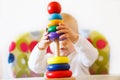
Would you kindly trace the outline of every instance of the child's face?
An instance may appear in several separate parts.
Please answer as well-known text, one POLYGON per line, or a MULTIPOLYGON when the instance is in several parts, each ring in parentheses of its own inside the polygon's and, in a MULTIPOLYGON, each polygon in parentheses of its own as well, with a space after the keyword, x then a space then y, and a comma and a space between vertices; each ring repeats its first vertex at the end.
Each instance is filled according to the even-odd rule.
MULTIPOLYGON (((60 56, 67 56, 74 51, 73 43, 68 39, 64 39, 66 40, 59 41, 60 49, 60 56)), ((57 49, 53 46, 53 44, 51 45, 51 49, 54 53, 55 50, 53 49, 57 49)), ((54 44, 54 45, 55 45, 56 44, 54 44)))

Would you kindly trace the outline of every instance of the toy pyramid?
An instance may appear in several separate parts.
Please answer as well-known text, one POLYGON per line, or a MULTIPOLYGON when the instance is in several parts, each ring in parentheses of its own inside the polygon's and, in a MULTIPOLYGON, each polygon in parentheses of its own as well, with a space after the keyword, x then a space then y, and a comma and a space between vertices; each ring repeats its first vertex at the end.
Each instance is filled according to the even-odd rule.
POLYGON ((61 7, 59 3, 55 1, 51 2, 50 2, 48 6, 48 13, 50 14, 49 18, 48 29, 47 27, 48 35, 48 36, 51 41, 55 41, 56 43, 56 50, 57 56, 51 57, 53 58, 48 58, 47 63, 48 63, 48 67, 47 69, 48 71, 46 73, 46 80, 75 80, 74 76, 73 78, 72 75, 72 71, 68 70, 70 69, 69 61, 68 57, 66 57, 60 56, 59 45, 59 38, 60 34, 57 34, 56 31, 57 31, 56 28, 57 27, 59 23, 63 23, 62 18, 61 14, 60 16, 61 8, 61 7))

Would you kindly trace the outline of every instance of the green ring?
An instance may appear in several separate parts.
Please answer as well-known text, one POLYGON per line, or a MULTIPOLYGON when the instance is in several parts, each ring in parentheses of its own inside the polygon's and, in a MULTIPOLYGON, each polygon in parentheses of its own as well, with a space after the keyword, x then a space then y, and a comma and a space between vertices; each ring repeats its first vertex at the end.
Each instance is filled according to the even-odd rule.
POLYGON ((57 31, 56 27, 58 26, 51 26, 48 28, 48 32, 56 32, 57 31))

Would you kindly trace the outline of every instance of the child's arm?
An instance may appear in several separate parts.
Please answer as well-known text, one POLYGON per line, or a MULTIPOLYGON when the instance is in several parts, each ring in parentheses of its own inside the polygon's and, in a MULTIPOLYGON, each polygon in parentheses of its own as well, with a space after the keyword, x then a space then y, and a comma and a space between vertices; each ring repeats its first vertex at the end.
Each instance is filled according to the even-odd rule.
POLYGON ((39 43, 35 46, 30 55, 28 63, 29 68, 36 73, 44 73, 46 71, 47 67, 47 63, 45 62, 47 62, 47 58, 53 55, 51 54, 46 54, 46 50, 49 45, 51 42, 49 41, 47 36, 45 35, 48 33, 44 33, 44 34, 39 43))
POLYGON ((74 45, 75 45, 75 48, 78 54, 79 52, 81 55, 83 57, 81 57, 83 64, 87 67, 91 66, 95 61, 96 60, 98 56, 98 52, 96 48, 94 48, 94 47, 88 40, 83 37, 84 36, 79 35, 79 39, 78 40, 74 45), (80 51, 81 51, 82 52, 80 52, 80 51))
POLYGON ((81 53, 81 56, 80 56, 82 59, 82 61, 84 65, 90 67, 88 66, 92 65, 97 58, 98 57, 98 53, 97 49, 93 47, 93 46, 90 42, 86 41, 88 40, 86 39, 77 33, 73 31, 70 27, 64 24, 59 24, 59 26, 57 28, 58 31, 56 32, 63 35, 60 36, 60 38, 69 38, 73 43, 77 52, 77 53, 81 53), (65 34, 62 34, 63 33, 65 34))
POLYGON ((34 48, 30 55, 28 63, 29 68, 34 72, 37 73, 41 73, 45 72, 47 64, 46 65, 45 51, 46 50, 39 50, 38 45, 38 43, 34 48))
POLYGON ((41 50, 45 50, 50 44, 51 42, 48 38, 48 32, 44 32, 43 36, 38 44, 38 48, 41 50))

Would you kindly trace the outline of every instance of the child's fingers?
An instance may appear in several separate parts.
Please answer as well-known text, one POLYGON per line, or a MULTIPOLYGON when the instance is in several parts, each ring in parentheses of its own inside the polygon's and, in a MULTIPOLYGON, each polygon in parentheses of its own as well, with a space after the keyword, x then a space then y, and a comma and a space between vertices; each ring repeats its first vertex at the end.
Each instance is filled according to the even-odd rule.
POLYGON ((56 29, 58 30, 62 29, 66 29, 66 26, 64 24, 60 24, 59 27, 58 25, 56 29))
POLYGON ((45 40, 45 43, 50 43, 52 41, 48 40, 45 40))
POLYGON ((47 31, 44 31, 43 36, 45 36, 49 33, 47 31))
POLYGON ((60 23, 57 25, 61 26, 65 26, 65 24, 60 23))
POLYGON ((57 30, 64 29, 66 28, 63 26, 57 26, 56 28, 57 30))
POLYGON ((69 33, 69 30, 65 29, 62 29, 57 31, 55 32, 59 34, 65 33, 69 33))
POLYGON ((62 34, 60 37, 60 39, 68 38, 70 36, 67 34, 62 34))
POLYGON ((48 39, 48 36, 44 36, 43 39, 46 40, 48 39))

